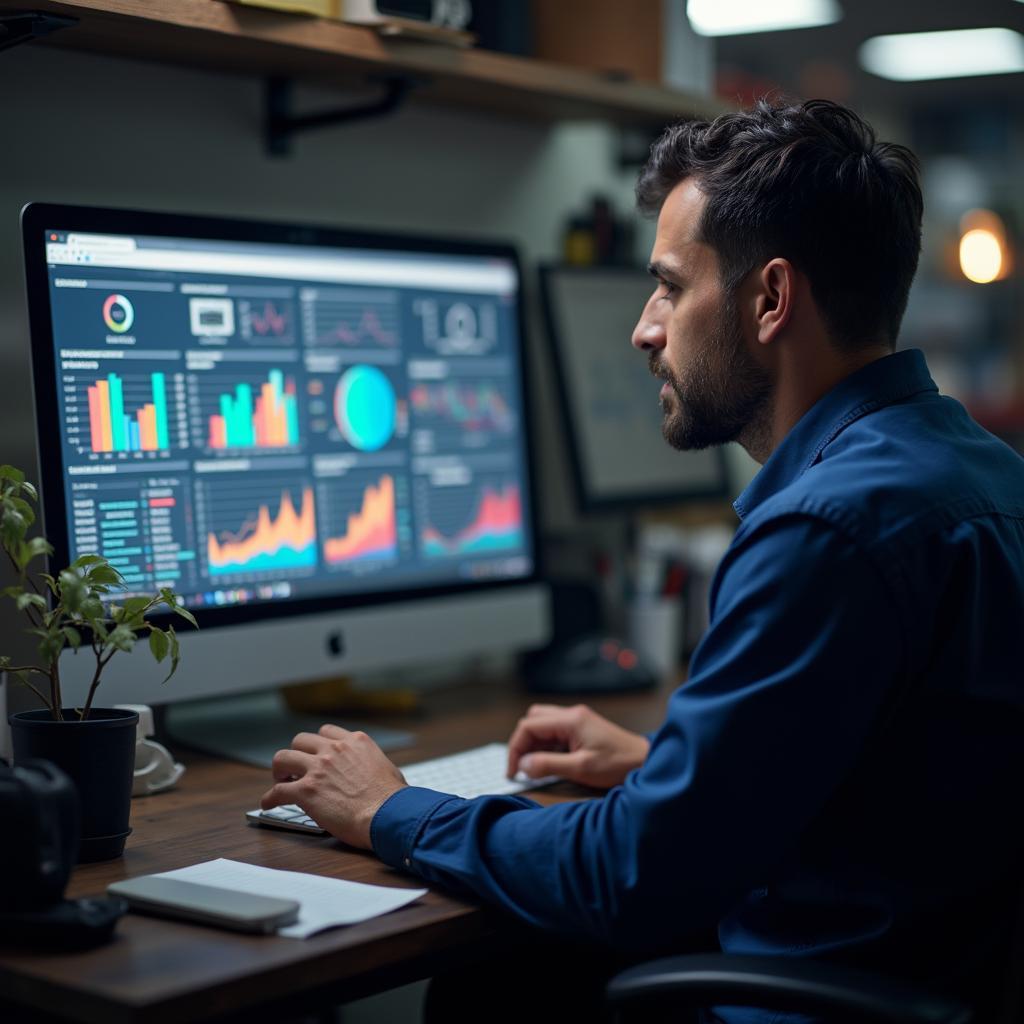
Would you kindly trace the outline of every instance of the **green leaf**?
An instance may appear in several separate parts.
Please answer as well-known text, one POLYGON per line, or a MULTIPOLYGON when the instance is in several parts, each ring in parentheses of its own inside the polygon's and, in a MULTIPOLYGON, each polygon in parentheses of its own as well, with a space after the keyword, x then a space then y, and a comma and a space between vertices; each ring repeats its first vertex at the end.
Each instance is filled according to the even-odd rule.
POLYGON ((11 658, 8 656, 0 656, 0 670, 6 670, 10 666, 11 662, 11 658))
POLYGON ((20 470, 10 465, 5 464, 0 467, 0 479, 4 479, 11 480, 20 484, 25 481, 24 473, 20 470))
POLYGON ((21 482, 22 490, 27 494, 28 494, 33 501, 38 501, 38 493, 36 487, 30 482, 24 480, 21 482))
POLYGON ((107 564, 98 565, 87 573, 86 580, 91 584, 104 584, 116 586, 123 586, 123 577, 117 569, 107 564))
POLYGON ((24 535, 28 526, 23 515, 9 505, 3 509, 2 519, 0 517, 0 527, 2 531, 4 543, 7 547, 14 548, 24 540, 24 535))
POLYGON ((29 606, 40 608, 45 611, 47 608, 47 602, 42 596, 31 592, 23 592, 16 600, 16 605, 19 611, 25 611, 29 606))
POLYGON ((180 652, 178 638, 172 625, 166 630, 170 648, 170 669, 167 675, 161 682, 166 683, 174 674, 177 670, 180 658, 180 652))
POLYGON ((99 563, 105 562, 104 558, 97 554, 84 554, 75 560, 69 567, 71 569, 77 569, 92 565, 99 563))
POLYGON ((185 619, 198 629, 198 624, 193 614, 182 605, 175 605, 174 610, 178 615, 185 619))
POLYGON ((39 573, 38 578, 42 579, 51 592, 56 596, 58 595, 57 583, 53 576, 47 573, 39 573))
POLYGON ((70 626, 64 626, 62 631, 67 641, 76 651, 82 645, 82 637, 78 630, 70 626))
POLYGON ((30 558, 42 556, 48 556, 53 554, 53 546, 42 537, 36 537, 26 542, 30 552, 30 558))
POLYGON ((130 629, 122 625, 118 625, 115 629, 110 632, 107 638, 107 643, 120 651, 129 652, 133 649, 137 639, 135 633, 130 629))
POLYGON ((194 627, 199 628, 198 623, 193 615, 182 604, 178 595, 173 592, 170 588, 160 588, 160 596, 171 610, 191 623, 194 627))
POLYGON ((86 587, 81 577, 71 569, 65 569, 59 574, 58 583, 61 601, 70 613, 75 614, 81 611, 84 602, 88 596, 86 587))
POLYGON ((47 632, 38 646, 39 653, 44 662, 48 664, 56 660, 59 656, 65 645, 65 638, 63 633, 60 629, 47 632))
POLYGON ((22 515, 25 520, 27 525, 34 523, 36 518, 35 513, 30 504, 20 497, 11 497, 9 500, 10 504, 22 515))
POLYGON ((19 571, 24 571, 31 556, 28 544, 22 541, 19 541, 10 545, 10 552, 13 558, 15 565, 19 571))
POLYGON ((17 598, 24 592, 24 588, 16 585, 5 587, 1 593, 4 597, 17 598))
POLYGON ((146 597, 133 597, 125 600, 123 605, 126 617, 134 617, 147 608, 151 599, 146 597))
POLYGON ((150 649, 153 656, 158 663, 164 660, 168 653, 170 645, 169 637, 161 630, 155 627, 150 627, 149 642, 150 649))
POLYGON ((97 624, 106 620, 108 616, 103 604, 97 597, 91 595, 83 601, 80 611, 80 615, 91 626, 95 628, 97 624))

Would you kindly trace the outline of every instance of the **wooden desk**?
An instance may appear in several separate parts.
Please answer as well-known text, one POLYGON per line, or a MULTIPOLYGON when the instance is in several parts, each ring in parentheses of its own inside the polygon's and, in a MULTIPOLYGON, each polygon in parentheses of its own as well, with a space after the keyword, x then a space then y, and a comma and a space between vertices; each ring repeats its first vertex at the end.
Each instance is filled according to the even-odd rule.
MULTIPOLYGON (((116 941, 100 949, 77 954, 45 954, 0 948, 0 1020, 56 1020, 109 1024, 171 1024, 238 1017, 248 1023, 283 1019, 282 999, 302 998, 309 1007, 346 1001, 429 976, 446 964, 464 962, 500 949, 504 929, 498 914, 434 889, 414 904, 384 916, 302 940, 236 935, 227 931, 129 914, 119 922, 116 941)), ((70 897, 102 894, 110 881, 226 857, 266 866, 392 886, 419 887, 419 880, 387 868, 371 855, 353 851, 334 840, 246 826, 243 816, 269 784, 267 771, 197 755, 185 757, 188 770, 176 791, 133 801, 132 833, 122 859, 77 868, 67 892, 70 897)), ((476 687, 449 690, 430 697, 421 718, 380 720, 385 724, 416 731, 417 746, 394 754, 398 765, 505 738, 533 698, 512 687, 486 691, 476 687)), ((653 694, 608 696, 586 702, 619 723, 642 732, 659 723, 668 690, 653 694)), ((594 795, 578 787, 564 784, 536 795, 544 803, 594 795)), ((289 1014, 302 1009, 289 1003, 289 1014)))

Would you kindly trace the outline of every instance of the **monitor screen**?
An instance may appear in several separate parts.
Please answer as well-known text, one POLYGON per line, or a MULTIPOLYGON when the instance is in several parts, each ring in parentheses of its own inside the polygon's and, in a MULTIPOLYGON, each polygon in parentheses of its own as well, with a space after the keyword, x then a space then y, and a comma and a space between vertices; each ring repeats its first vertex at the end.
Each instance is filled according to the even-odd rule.
POLYGON ((123 574, 129 595, 171 586, 206 628, 297 615, 504 591, 537 582, 517 257, 509 246, 396 237, 136 212, 32 205, 23 213, 45 522, 58 565, 90 551, 103 555, 123 574))
POLYGON ((661 436, 660 383, 651 377, 647 360, 630 346, 631 334, 654 286, 642 269, 610 267, 544 267, 541 272, 542 295, 567 423, 577 495, 583 509, 635 508, 646 504, 667 503, 726 496, 728 484, 725 462, 721 448, 682 453, 671 448, 661 436))

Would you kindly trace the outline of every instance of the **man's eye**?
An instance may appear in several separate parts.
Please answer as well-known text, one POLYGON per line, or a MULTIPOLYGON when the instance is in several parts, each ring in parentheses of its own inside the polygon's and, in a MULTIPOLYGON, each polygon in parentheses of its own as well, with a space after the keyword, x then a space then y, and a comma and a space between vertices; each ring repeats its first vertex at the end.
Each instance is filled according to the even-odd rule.
POLYGON ((678 292, 679 290, 678 286, 664 280, 659 280, 659 288, 661 293, 659 297, 666 298, 678 292))

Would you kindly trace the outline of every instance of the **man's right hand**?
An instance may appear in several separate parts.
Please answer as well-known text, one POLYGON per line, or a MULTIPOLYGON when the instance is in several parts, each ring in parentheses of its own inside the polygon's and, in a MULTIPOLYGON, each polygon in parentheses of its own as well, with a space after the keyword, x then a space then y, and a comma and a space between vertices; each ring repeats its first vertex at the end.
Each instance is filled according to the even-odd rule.
POLYGON ((619 727, 583 704, 570 707, 536 704, 520 720, 509 742, 508 774, 511 779, 520 770, 532 778, 554 775, 588 786, 607 789, 622 783, 629 772, 644 763, 650 744, 644 736, 619 727))

